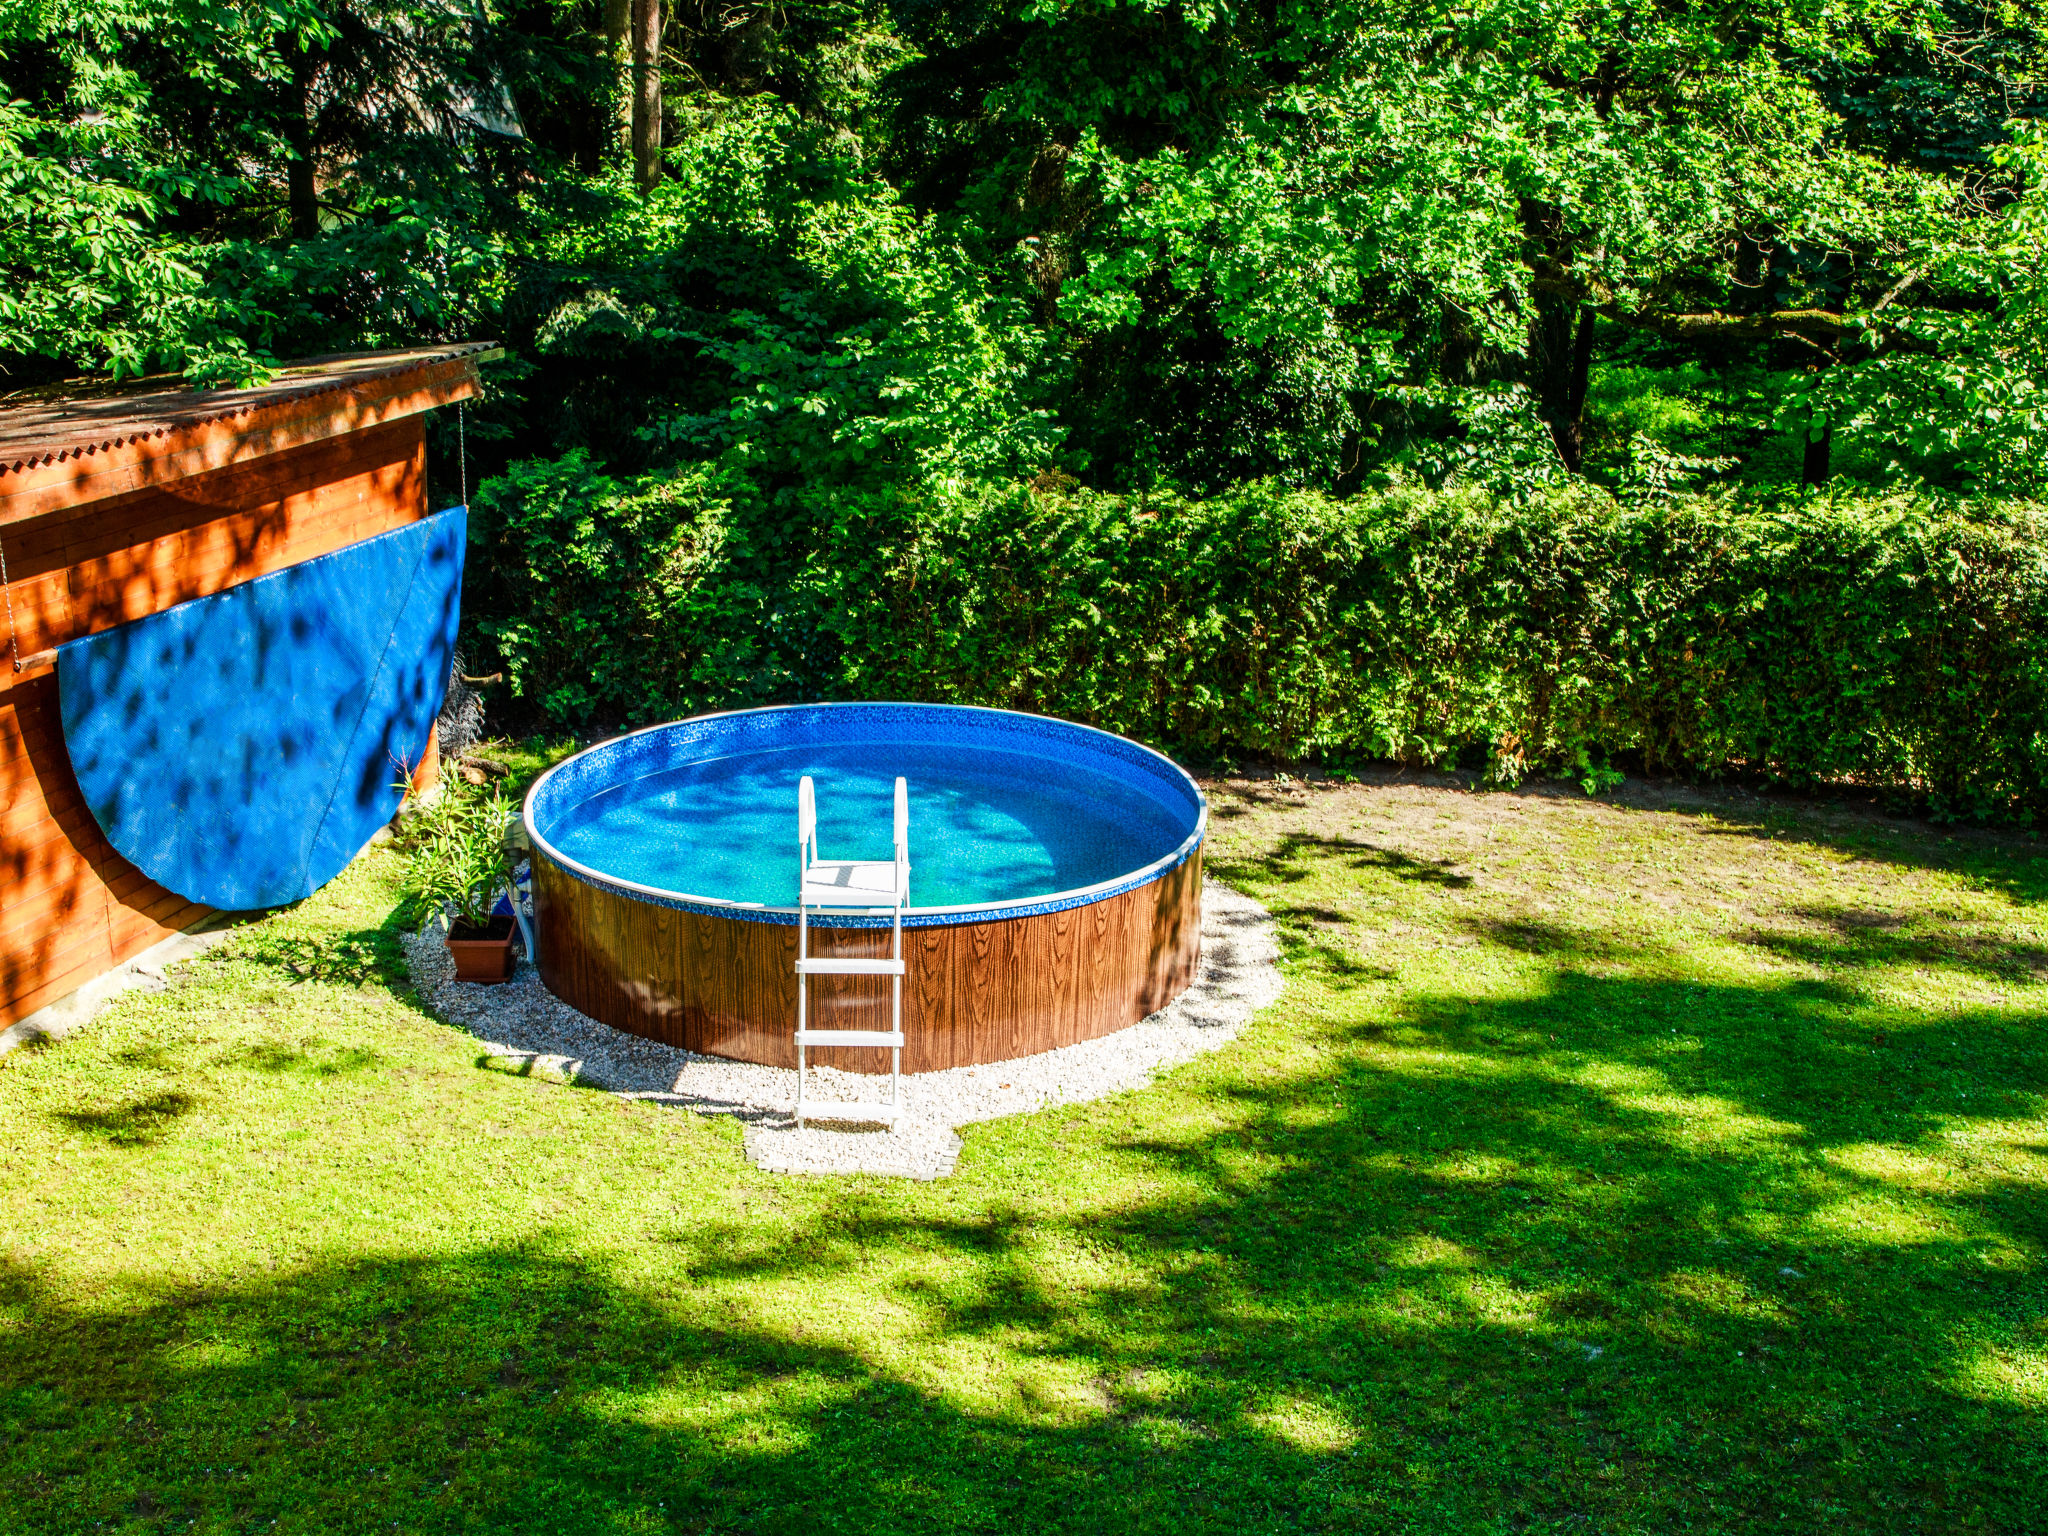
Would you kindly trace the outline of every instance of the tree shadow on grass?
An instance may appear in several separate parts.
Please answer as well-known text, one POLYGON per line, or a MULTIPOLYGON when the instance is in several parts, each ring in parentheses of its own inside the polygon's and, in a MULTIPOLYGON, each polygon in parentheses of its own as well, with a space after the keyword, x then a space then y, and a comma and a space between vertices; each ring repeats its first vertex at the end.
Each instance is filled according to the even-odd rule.
POLYGON ((1874 862, 1968 875, 2023 906, 2048 902, 2048 844, 2034 833, 1978 828, 1943 828, 1841 806, 1796 804, 1762 809, 1715 800, 1697 808, 1712 814, 1715 824, 1702 835, 1809 847, 1837 855, 1847 851, 1874 862))
POLYGON ((198 1099, 179 1091, 164 1091, 135 1098, 106 1110, 71 1110, 54 1112, 54 1118, 81 1134, 120 1147, 147 1147, 162 1141, 180 1120, 198 1106, 198 1099))
POLYGON ((1453 919, 1458 929, 1504 949, 1567 963, 1642 961, 1662 951, 1639 941, 1597 931, 1532 918, 1459 916, 1453 919))
MULTIPOLYGON (((1472 886, 1473 878, 1458 871, 1453 861, 1420 859, 1365 841, 1292 833, 1281 838, 1270 851, 1227 858, 1211 857, 1207 866, 1210 876, 1239 889, 1260 890, 1276 882, 1283 891, 1312 878, 1332 860, 1354 870, 1384 870, 1403 881, 1459 892, 1472 886)), ((1268 896, 1264 897, 1289 955, 1321 967, 1330 986, 1339 991, 1397 979, 1395 970, 1355 951, 1344 939, 1357 922, 1355 915, 1330 906, 1268 896)))
POLYGON ((1757 928, 1740 936, 1744 941, 1787 959, 1863 969, 1908 966, 1955 970, 2000 983, 2025 983, 2048 977, 2048 945, 1968 930, 1943 917, 1914 917, 1836 904, 1808 903, 1786 909, 1785 915, 1801 925, 1793 930, 1757 928))
POLYGON ((314 981, 347 988, 405 978, 406 970, 401 940, 406 928, 401 909, 395 909, 380 927, 341 931, 308 932, 283 924, 253 924, 241 929, 219 953, 221 961, 244 960, 276 971, 280 984, 295 985, 314 981))
POLYGON ((1793 981, 1750 986, 1566 973, 1538 994, 1501 1000, 1438 995, 1332 1026, 1305 1068, 1261 1071, 1255 1031, 1199 1100, 1170 1088, 1009 1128, 1010 1138, 1087 1136, 1133 1173, 1128 1196, 878 1191, 859 1184, 787 1216, 650 1230, 645 1253, 581 1255, 567 1238, 435 1256, 362 1252, 280 1277, 245 1276, 129 1302, 68 1296, 19 1260, 1 1269, 0 1398, 16 1529, 327 1531, 1445 1531, 2031 1531, 2047 1503, 2040 1395, 2048 1216, 2041 1197, 2042 1021, 1989 1012, 1906 1017, 1848 987, 1793 981), (1985 1137, 1975 1166, 1939 1162, 1958 1132, 1985 1137))
POLYGON ((384 1059, 376 1050, 360 1046, 330 1046, 319 1040, 301 1040, 292 1044, 269 1041, 253 1042, 222 1054, 218 1059, 221 1066, 258 1071, 271 1075, 331 1078, 372 1070, 381 1065, 384 1059))
POLYGON ((1459 872, 1455 861, 1419 858, 1363 839, 1336 838, 1291 832, 1281 836, 1269 852, 1242 855, 1227 862, 1218 861, 1218 871, 1293 884, 1309 878, 1318 868, 1334 862, 1355 870, 1383 870, 1404 881, 1461 890, 1473 885, 1473 877, 1459 872))
POLYGON ((669 1287, 624 1287, 568 1253, 507 1247, 440 1259, 370 1257, 269 1282, 176 1293, 127 1313, 79 1307, 15 1265, 2 1286, 6 1311, 40 1319, 39 1347, 13 1329, 0 1349, 15 1529, 268 1530, 548 1531, 1168 1529, 1193 1510, 1200 1524, 1297 1522, 1312 1499, 1319 1458, 1273 1437, 1149 1411, 1134 1387, 1123 1411, 1034 1426, 1030 1381, 998 1412, 966 1412, 864 1352, 779 1329, 741 1311, 695 1308, 669 1287))
MULTIPOLYGON (((1765 800, 1705 785, 1683 786, 1631 779, 1617 794, 1590 801, 1577 787, 1563 781, 1533 780, 1511 789, 1479 790, 1453 778, 1423 774, 1414 781, 1462 803, 1550 801, 1563 803, 1579 810, 1626 811, 1636 815, 1696 822, 1702 815, 1712 820, 1698 832, 1710 838, 1807 847, 1838 855, 1846 851, 1876 863, 1963 874, 2025 906, 2048 902, 2048 836, 2025 829, 1938 824, 1896 816, 1854 801, 1791 797, 1765 800)), ((1220 822, 1244 814, 1241 804, 1212 789, 1212 816, 1220 822)), ((1319 843, 1338 855, 1348 847, 1377 848, 1374 844, 1296 837, 1296 846, 1319 843)), ((1369 787, 1388 787, 1407 778, 1401 773, 1366 776, 1369 787)), ((1455 869, 1449 862, 1415 861, 1444 871, 1455 869)))
POLYGON ((1404 1467, 1464 1482, 1474 1529, 1489 1508, 1529 1527, 1577 1519, 1597 1528, 1753 1529, 1782 1522, 1876 1530, 2029 1530, 2048 1490, 2041 1370, 2048 1242, 2048 1081, 2037 1020, 1987 1014, 1924 1019, 1873 1048, 1855 994, 1815 984, 1746 988, 1567 975, 1546 995, 1512 1003, 1425 999, 1403 1011, 1390 1045, 1324 1079, 1238 1092, 1252 1123, 1227 1138, 1136 1142, 1195 1186, 1230 1192, 1194 1222, 1154 1209, 1110 1225, 1127 1243, 1229 1255, 1237 1290, 1212 1316, 1255 1306, 1298 1347, 1282 1350, 1240 1328, 1245 1374, 1319 1383, 1404 1467), (1974 1172, 1944 1156, 1972 1127, 1988 1136, 1974 1172), (1458 1445, 1499 1468, 1459 1464, 1458 1445))

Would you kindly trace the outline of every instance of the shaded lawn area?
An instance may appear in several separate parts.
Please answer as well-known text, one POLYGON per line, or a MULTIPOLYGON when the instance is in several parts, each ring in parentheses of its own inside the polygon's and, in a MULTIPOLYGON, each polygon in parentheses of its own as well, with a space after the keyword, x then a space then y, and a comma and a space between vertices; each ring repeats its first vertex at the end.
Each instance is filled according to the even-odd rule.
POLYGON ((1288 993, 1233 1045, 1140 1094, 972 1130, 952 1181, 790 1181, 745 1167, 733 1126, 489 1070, 472 1041, 423 1016, 400 977, 388 853, 63 1044, 1 1066, 0 1528, 9 1531, 1752 1531, 2031 1531, 2048 1527, 2048 1122, 2048 847, 1831 812, 1625 790, 1621 803, 1387 783, 1310 789, 1219 784, 1210 870, 1273 904, 1287 934, 1288 993))

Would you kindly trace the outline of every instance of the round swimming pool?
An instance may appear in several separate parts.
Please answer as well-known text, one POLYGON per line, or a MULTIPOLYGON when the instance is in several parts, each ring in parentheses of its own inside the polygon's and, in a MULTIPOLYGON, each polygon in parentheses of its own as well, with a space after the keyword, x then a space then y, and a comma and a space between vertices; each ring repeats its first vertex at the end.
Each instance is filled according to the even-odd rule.
MULTIPOLYGON (((777 1065, 794 1065, 798 780, 815 780, 820 854, 827 859, 889 859, 893 779, 908 780, 911 880, 905 921, 905 1071, 1005 1060, 1108 1033, 1154 1012, 1189 984, 1199 955, 1200 852, 1207 810, 1195 783, 1169 759, 1125 739, 1072 723, 1007 711, 934 705, 844 704, 779 707, 698 717, 606 741, 557 765, 532 786, 523 814, 533 848, 540 973, 554 993, 604 1023, 696 1050, 777 1065)), ((816 978, 810 995, 819 1028, 886 1029, 888 990, 877 977, 816 978)), ((821 958, 880 958, 888 954, 890 916, 862 913, 812 914, 811 953, 821 958)), ((822 1050, 813 1059, 852 1070, 887 1070, 887 1052, 822 1050)))

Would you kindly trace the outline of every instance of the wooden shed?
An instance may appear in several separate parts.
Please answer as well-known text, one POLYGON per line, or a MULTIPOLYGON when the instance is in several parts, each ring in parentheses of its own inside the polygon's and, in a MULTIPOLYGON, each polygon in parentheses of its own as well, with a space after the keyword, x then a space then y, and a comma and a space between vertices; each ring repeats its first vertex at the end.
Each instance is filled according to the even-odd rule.
MULTIPOLYGON (((305 832, 290 878, 317 883, 362 845, 347 846, 384 792, 327 740, 346 728, 358 757, 378 752, 428 771, 453 625, 449 581, 459 590, 461 517, 440 534, 438 584, 401 623, 402 585, 421 558, 398 530, 442 516, 429 509, 423 412, 473 396, 490 343, 307 359, 260 387, 194 392, 169 379, 35 391, 0 400, 0 557, 5 563, 6 634, 0 676, 0 1027, 57 999, 222 906, 270 905, 220 895, 284 890, 289 882, 221 878, 277 840, 277 816, 309 816, 306 772, 334 779, 348 807, 305 832), (291 647, 312 630, 368 626, 351 651, 329 636, 311 668, 291 647), (292 727, 275 741, 251 740, 251 718, 292 727), (380 644, 417 673, 396 683, 380 644), (183 740, 199 742, 189 774, 176 760, 183 740)), ((455 502, 454 484, 436 486, 437 500, 455 502)))

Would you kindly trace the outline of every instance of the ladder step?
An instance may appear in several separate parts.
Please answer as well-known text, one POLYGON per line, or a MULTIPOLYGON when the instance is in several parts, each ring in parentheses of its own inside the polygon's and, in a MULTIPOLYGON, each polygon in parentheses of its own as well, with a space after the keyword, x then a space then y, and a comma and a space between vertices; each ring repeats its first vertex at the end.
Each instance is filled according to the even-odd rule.
POLYGON ((905 975, 905 963, 898 959, 799 959, 796 963, 796 972, 799 976, 812 975, 867 975, 900 976, 905 975))
POLYGON ((867 1121, 895 1124, 902 1116, 898 1106, 833 1101, 825 1102, 806 1101, 797 1111, 797 1117, 805 1120, 867 1121))
POLYGON ((906 1041, 902 1031, 856 1030, 830 1030, 806 1029, 797 1031, 795 1038, 799 1043, 812 1048, 835 1046, 874 1047, 902 1047, 906 1041))
POLYGON ((816 907, 865 909, 871 911, 892 912, 899 903, 899 893, 893 889, 855 888, 825 886, 806 882, 800 887, 799 904, 816 907))

